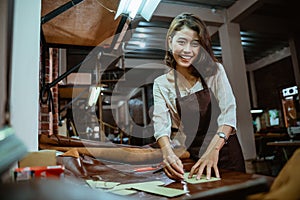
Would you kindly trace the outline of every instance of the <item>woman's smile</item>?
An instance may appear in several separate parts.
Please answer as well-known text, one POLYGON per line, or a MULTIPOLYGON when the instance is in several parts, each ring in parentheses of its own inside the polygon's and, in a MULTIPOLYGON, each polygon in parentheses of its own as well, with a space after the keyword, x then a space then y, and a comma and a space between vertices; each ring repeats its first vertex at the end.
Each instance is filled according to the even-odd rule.
POLYGON ((193 57, 191 56, 183 55, 179 55, 182 59, 189 60, 193 57))

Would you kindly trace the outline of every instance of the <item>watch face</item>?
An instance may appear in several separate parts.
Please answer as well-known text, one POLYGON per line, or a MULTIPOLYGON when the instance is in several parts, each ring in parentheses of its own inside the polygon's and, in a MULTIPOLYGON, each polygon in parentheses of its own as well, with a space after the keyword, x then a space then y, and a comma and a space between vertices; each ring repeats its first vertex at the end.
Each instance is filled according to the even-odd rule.
POLYGON ((225 143, 226 145, 227 143, 227 139, 226 134, 222 132, 218 132, 219 137, 223 139, 224 139, 225 143))
POLYGON ((225 133, 221 132, 219 132, 218 135, 222 138, 227 139, 225 133))

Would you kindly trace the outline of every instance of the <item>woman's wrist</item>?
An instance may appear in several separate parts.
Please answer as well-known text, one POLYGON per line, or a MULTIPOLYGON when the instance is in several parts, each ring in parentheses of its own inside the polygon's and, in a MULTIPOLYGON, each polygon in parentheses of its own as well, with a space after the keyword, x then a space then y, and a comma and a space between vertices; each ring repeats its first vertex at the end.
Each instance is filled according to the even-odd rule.
POLYGON ((217 134, 219 137, 219 138, 223 139, 225 144, 226 144, 228 140, 228 136, 223 132, 217 132, 217 134))
POLYGON ((164 136, 160 138, 159 138, 157 142, 158 142, 159 145, 164 158, 168 157, 169 156, 174 154, 169 138, 170 137, 164 136))
POLYGON ((161 150, 164 157, 167 156, 174 154, 174 152, 171 146, 172 145, 166 145, 162 147, 161 146, 161 150))
POLYGON ((213 139, 215 142, 211 142, 215 145, 213 145, 213 150, 220 151, 225 143, 225 140, 222 138, 217 134, 216 134, 213 139))
POLYGON ((236 130, 232 127, 228 125, 223 125, 219 127, 217 131, 217 133, 221 132, 225 134, 227 139, 231 136, 230 135, 234 133, 235 131, 236 130))

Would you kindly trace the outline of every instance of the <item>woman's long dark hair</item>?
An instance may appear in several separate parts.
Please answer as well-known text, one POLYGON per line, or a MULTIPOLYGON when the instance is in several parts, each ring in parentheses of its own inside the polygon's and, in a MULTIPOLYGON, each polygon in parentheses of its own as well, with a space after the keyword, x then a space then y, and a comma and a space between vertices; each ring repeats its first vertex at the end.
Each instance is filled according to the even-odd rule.
POLYGON ((168 39, 174 36, 176 32, 182 30, 184 26, 185 26, 197 32, 198 34, 201 47, 198 58, 192 65, 191 71, 192 75, 197 76, 195 77, 200 77, 199 73, 204 77, 206 77, 214 74, 216 70, 216 64, 217 60, 213 53, 211 43, 211 39, 205 24, 200 18, 190 13, 182 13, 173 19, 167 33, 166 40, 166 48, 167 50, 165 55, 165 59, 166 65, 172 68, 176 68, 176 62, 171 51, 169 51, 168 39))

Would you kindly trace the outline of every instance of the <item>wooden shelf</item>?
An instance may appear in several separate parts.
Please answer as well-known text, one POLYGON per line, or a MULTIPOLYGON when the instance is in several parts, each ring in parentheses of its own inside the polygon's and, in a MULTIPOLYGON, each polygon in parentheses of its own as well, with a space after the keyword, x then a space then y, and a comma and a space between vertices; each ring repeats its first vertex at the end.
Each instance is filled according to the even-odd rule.
POLYGON ((71 99, 75 97, 76 97, 81 94, 82 95, 81 98, 83 99, 87 99, 89 95, 89 89, 90 85, 75 86, 71 85, 65 85, 63 86, 59 86, 59 98, 62 99, 71 99), (84 92, 85 91, 87 92, 84 92))

